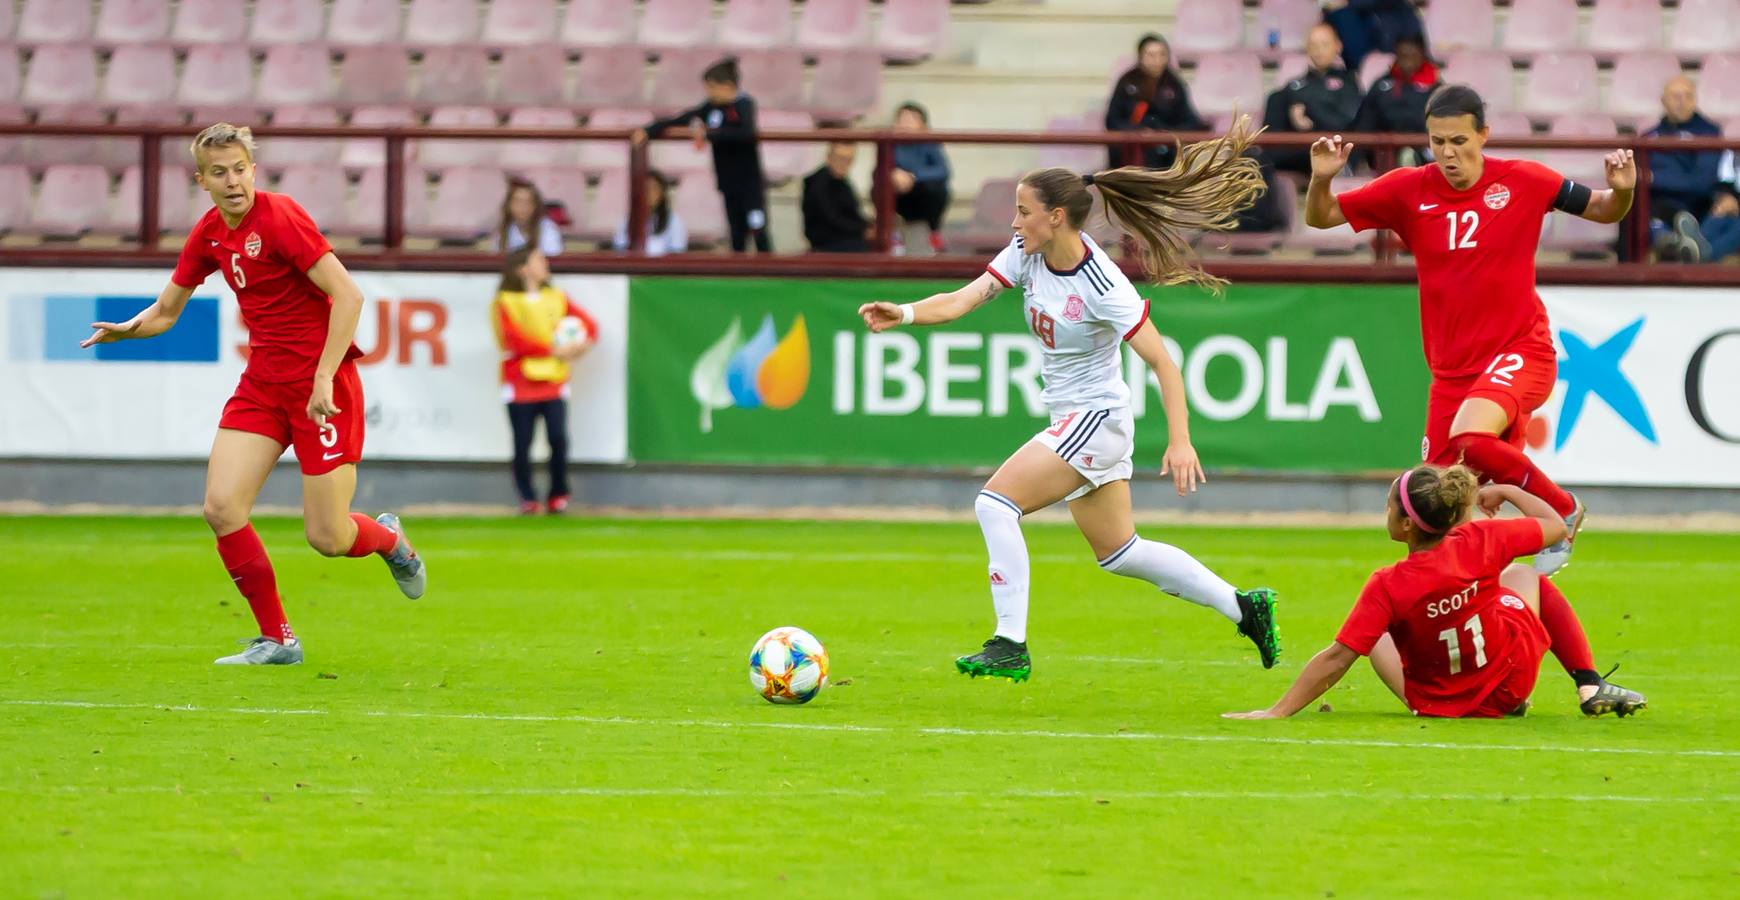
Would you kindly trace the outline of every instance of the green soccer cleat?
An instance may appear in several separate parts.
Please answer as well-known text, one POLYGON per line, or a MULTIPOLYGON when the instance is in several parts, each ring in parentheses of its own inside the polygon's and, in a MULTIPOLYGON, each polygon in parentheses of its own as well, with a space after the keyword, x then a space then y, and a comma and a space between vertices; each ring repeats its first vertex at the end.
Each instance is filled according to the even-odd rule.
POLYGON ((1008 678, 1014 681, 1024 681, 1030 677, 1031 665, 1027 645, 999 636, 995 636, 985 642, 980 652, 956 659, 956 667, 959 672, 974 677, 982 676, 1008 678))
POLYGON ((1274 617, 1274 606, 1279 600, 1273 590, 1265 588, 1256 588, 1249 591, 1236 591, 1236 598, 1242 617, 1237 626, 1238 633, 1251 640, 1259 652, 1263 668, 1270 669, 1276 665, 1281 655, 1281 644, 1278 625, 1274 617))

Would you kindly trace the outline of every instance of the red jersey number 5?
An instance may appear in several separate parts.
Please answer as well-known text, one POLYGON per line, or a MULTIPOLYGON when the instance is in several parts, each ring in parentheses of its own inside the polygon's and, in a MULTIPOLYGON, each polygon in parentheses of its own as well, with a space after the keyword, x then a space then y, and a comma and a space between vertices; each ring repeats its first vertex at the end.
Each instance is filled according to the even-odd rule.
POLYGON ((1047 348, 1055 349, 1055 320, 1035 307, 1029 307, 1030 319, 1032 331, 1047 348))
POLYGON ((246 287, 247 281, 239 262, 241 254, 232 252, 230 262, 230 268, 234 279, 235 287, 239 289, 246 287))

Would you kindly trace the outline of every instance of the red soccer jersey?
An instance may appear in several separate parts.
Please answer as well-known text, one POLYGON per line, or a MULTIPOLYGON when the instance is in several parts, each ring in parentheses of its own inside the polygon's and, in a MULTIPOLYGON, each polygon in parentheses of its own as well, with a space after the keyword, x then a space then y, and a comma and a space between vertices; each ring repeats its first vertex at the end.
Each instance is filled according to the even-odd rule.
POLYGON ((1554 353, 1545 309, 1535 290, 1535 257, 1544 220, 1567 179, 1537 162, 1486 157, 1481 178, 1468 190, 1456 191, 1435 165, 1395 169, 1369 183, 1336 197, 1345 216, 1355 231, 1386 227, 1400 235, 1417 261, 1424 353, 1429 367, 1436 377, 1451 378, 1477 374, 1487 369, 1499 353, 1525 347, 1549 358, 1554 353))
MULTIPOLYGON (((207 211, 189 233, 171 280, 184 288, 197 288, 213 271, 220 271, 236 294, 249 335, 249 357, 245 374, 260 381, 280 383, 312 379, 327 336, 332 300, 309 279, 305 272, 332 249, 304 209, 288 196, 258 190, 253 206, 234 230, 228 227, 215 207, 207 211)), ((361 355, 353 343, 346 359, 361 355)))
POLYGON ((1438 545, 1373 573, 1335 640, 1365 656, 1386 631, 1392 635, 1403 662, 1407 703, 1418 714, 1457 718, 1475 709, 1513 670, 1511 648, 1517 638, 1506 618, 1495 613, 1499 603, 1521 604, 1520 600, 1500 587, 1498 577, 1517 557, 1537 552, 1543 545, 1543 532, 1537 520, 1523 519, 1473 521, 1454 528, 1438 545))

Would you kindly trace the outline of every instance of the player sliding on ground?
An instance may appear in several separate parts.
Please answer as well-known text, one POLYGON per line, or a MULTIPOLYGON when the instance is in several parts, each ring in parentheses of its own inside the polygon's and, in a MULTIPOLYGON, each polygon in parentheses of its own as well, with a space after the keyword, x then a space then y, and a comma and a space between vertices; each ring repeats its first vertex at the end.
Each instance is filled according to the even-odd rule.
POLYGON ((350 510, 364 438, 365 401, 354 360, 359 354, 352 341, 363 303, 361 292, 306 212, 288 196, 256 190, 251 130, 221 123, 203 130, 191 145, 199 182, 215 203, 189 233, 170 281, 155 303, 124 323, 93 322, 94 334, 80 346, 155 336, 173 327, 194 290, 214 271, 220 271, 236 294, 249 336, 248 363, 234 394, 223 409, 208 466, 203 515, 217 537, 218 554, 252 610, 261 632, 242 652, 215 660, 219 664, 296 664, 304 653, 284 614, 271 562, 248 517, 264 482, 287 446, 293 446, 302 472, 305 533, 309 544, 324 556, 382 556, 403 594, 414 599, 424 593, 427 571, 391 513, 373 519, 350 510))
POLYGON ((1320 138, 1311 148, 1312 176, 1307 194, 1306 223, 1321 229, 1348 223, 1357 231, 1383 227, 1399 234, 1417 260, 1424 353, 1432 376, 1422 459, 1440 465, 1464 462, 1490 481, 1520 486, 1546 501, 1568 525, 1565 537, 1535 556, 1535 569, 1550 575, 1569 562, 1573 542, 1586 517, 1584 507, 1537 468, 1522 451, 1529 415, 1549 397, 1556 380, 1556 355, 1545 309, 1535 290, 1535 256, 1545 215, 1555 209, 1603 224, 1620 222, 1631 206, 1637 171, 1630 150, 1613 151, 1604 157, 1608 190, 1592 190, 1537 162, 1484 157, 1482 149, 1489 136, 1483 100, 1469 87, 1449 84, 1434 93, 1426 106, 1426 123, 1435 163, 1392 170, 1366 185, 1332 196, 1330 181, 1342 170, 1354 146, 1337 136, 1320 138))
POLYGON ((1361 655, 1368 655, 1383 682, 1417 715, 1441 717, 1496 717, 1524 714, 1544 656, 1549 647, 1573 677, 1582 712, 1595 717, 1611 711, 1623 717, 1646 707, 1645 697, 1599 677, 1583 628, 1566 599, 1544 574, 1513 562, 1565 537, 1564 519, 1543 500, 1512 485, 1479 486, 1474 472, 1461 464, 1446 469, 1428 465, 1402 473, 1389 490, 1387 525, 1391 539, 1408 545, 1409 556, 1372 574, 1334 642, 1311 659, 1290 689, 1270 709, 1226 714, 1228 718, 1283 718, 1304 709, 1335 685, 1361 655), (1476 506, 1490 518, 1508 501, 1526 517, 1476 520, 1476 506))
POLYGON ((1141 243, 1144 269, 1156 283, 1199 285, 1217 290, 1222 283, 1193 264, 1185 235, 1188 230, 1229 231, 1238 212, 1251 204, 1264 188, 1257 164, 1244 154, 1256 133, 1242 116, 1226 137, 1183 147, 1176 164, 1165 170, 1122 168, 1083 177, 1057 167, 1035 171, 1020 180, 1015 198, 1014 237, 978 279, 958 290, 901 306, 888 302, 867 303, 858 310, 872 331, 952 322, 989 301, 1004 289, 1019 286, 1025 295, 1024 319, 1042 347, 1043 399, 1053 422, 1006 460, 979 494, 974 507, 988 548, 990 586, 998 627, 980 652, 956 660, 961 673, 1026 679, 1032 670, 1028 648, 1029 560, 1020 525, 1022 516, 1063 500, 1104 570, 1153 583, 1167 593, 1216 609, 1257 645, 1264 668, 1272 667, 1281 652, 1271 590, 1241 592, 1177 547, 1140 538, 1134 528, 1129 480, 1132 476, 1133 423, 1120 346, 1127 341, 1158 378, 1170 435, 1160 474, 1170 474, 1181 497, 1206 480, 1190 438, 1183 380, 1149 315, 1148 304, 1093 239, 1081 230, 1091 207, 1090 185, 1099 187, 1108 215, 1141 243))

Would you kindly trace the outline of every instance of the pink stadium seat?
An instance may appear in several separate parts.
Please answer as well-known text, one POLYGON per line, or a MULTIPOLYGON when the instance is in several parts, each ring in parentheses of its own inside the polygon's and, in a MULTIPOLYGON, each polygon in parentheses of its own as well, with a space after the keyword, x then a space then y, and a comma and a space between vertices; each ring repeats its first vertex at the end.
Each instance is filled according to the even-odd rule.
MULTIPOLYGON (((378 239, 384 236, 385 208, 385 173, 383 168, 370 168, 363 171, 343 217, 332 229, 336 234, 378 239)), ((428 194, 425 174, 412 166, 405 173, 403 221, 408 231, 426 221, 428 213, 428 194)))
POLYGON ((1569 50, 1576 46, 1578 19, 1575 0, 1514 0, 1503 40, 1503 48, 1514 55, 1523 56, 1536 53, 1569 50))
POLYGON ((410 62, 404 50, 395 46, 375 46, 346 49, 340 67, 338 96, 345 102, 363 105, 376 105, 408 102, 411 97, 410 85, 411 79, 410 62))
POLYGON ((1014 213, 1014 199, 1019 180, 1012 178, 992 178, 986 180, 979 186, 974 198, 972 215, 966 223, 945 225, 945 234, 951 247, 958 249, 989 253, 997 251, 1008 245, 1012 235, 1011 223, 1014 213))
MULTIPOLYGON (((24 138, 13 136, 0 136, 0 164, 16 164, 24 162, 28 158, 25 148, 24 138)), ((0 124, 28 124, 29 117, 21 105, 0 103, 0 124)))
MULTIPOLYGON (((159 167, 157 223, 163 231, 186 232, 197 220, 189 201, 192 186, 189 168, 178 163, 159 167)), ((101 233, 132 236, 138 233, 140 225, 141 168, 134 164, 123 171, 107 216, 95 229, 101 233)))
POLYGON ((560 203, 570 221, 560 229, 565 234, 573 234, 587 213, 589 188, 584 173, 571 168, 555 168, 529 172, 524 176, 535 185, 547 204, 560 203))
POLYGON ((1253 49, 1268 49, 1267 36, 1270 31, 1277 31, 1279 39, 1278 49, 1285 51, 1303 50, 1306 34, 1311 28, 1322 21, 1322 12, 1316 0, 1261 0, 1256 15, 1254 26, 1247 35, 1246 45, 1253 49))
POLYGON ((172 101, 175 91, 175 64, 173 52, 168 45, 125 45, 116 48, 112 55, 103 83, 100 96, 103 102, 118 105, 153 104, 166 104, 172 101))
POLYGON ((927 58, 941 51, 946 43, 949 18, 949 0, 885 0, 876 45, 887 60, 901 62, 911 62, 927 58))
POLYGON ((325 15, 322 0, 257 0, 254 6, 250 42, 257 45, 298 44, 319 41, 323 36, 325 15))
MULTIPOLYGON (((1493 137, 1521 137, 1531 135, 1533 131, 1531 123, 1527 116, 1518 112, 1503 112, 1489 115, 1487 121, 1493 137)), ((1499 156, 1509 155, 1504 151, 1500 151, 1499 156)))
MULTIPOLYGON (((182 125, 182 116, 179 107, 168 103, 147 104, 122 106, 116 110, 114 124, 123 126, 134 125, 182 125)), ((118 170, 141 162, 141 140, 136 137, 101 138, 95 161, 111 170, 118 170)), ((159 147, 160 161, 181 166, 189 157, 187 151, 189 140, 187 136, 178 136, 160 139, 159 147)))
POLYGON ((94 165, 50 165, 44 173, 30 220, 31 227, 44 235, 60 237, 75 237, 88 231, 106 218, 108 212, 110 179, 105 169, 94 165))
MULTIPOLYGON (((623 168, 618 168, 604 172, 589 203, 577 211, 569 209, 573 224, 565 231, 580 239, 595 241, 609 241, 626 217, 628 209, 627 173, 623 168)), ((540 181, 540 190, 545 190, 540 181)))
POLYGON ((867 45, 872 35, 868 0, 805 0, 797 28, 796 45, 805 51, 836 50, 867 45))
MULTIPOLYGON (((209 125, 221 122, 227 122, 238 125, 253 125, 260 119, 260 110, 249 102, 241 104, 219 104, 194 106, 191 111, 191 120, 196 131, 209 125)), ((183 141, 179 154, 186 157, 187 142, 183 141)))
POLYGON ((1528 74, 1520 110, 1530 115, 1546 117, 1572 113, 1592 112, 1599 109, 1598 76, 1594 58, 1587 53, 1550 53, 1537 56, 1528 74))
POLYGON ((345 217, 349 188, 348 182, 342 170, 329 166, 307 165, 293 165, 283 169, 275 187, 275 191, 289 196, 302 206, 316 224, 324 226, 339 222, 345 217))
MULTIPOLYGON (((1584 183, 1599 186, 1604 184, 1604 150, 1550 150, 1542 155, 1541 161, 1566 176, 1584 183)), ((1550 135, 1560 137, 1618 138, 1618 130, 1613 118, 1604 114, 1566 114, 1554 119, 1549 130, 1550 135)))
POLYGON ((23 228, 29 219, 31 192, 31 180, 27 169, 21 165, 0 164, 0 234, 4 234, 23 228))
POLYGON ((665 51, 660 55, 651 92, 651 102, 656 110, 671 111, 695 105, 705 96, 701 76, 705 69, 722 58, 720 51, 708 47, 665 51))
POLYGON ((253 77, 251 59, 246 47, 234 44, 195 46, 189 51, 184 64, 178 96, 178 101, 187 106, 240 104, 251 98, 253 77))
POLYGON ((1611 74, 1605 109, 1616 117, 1628 119, 1660 114, 1661 109, 1661 95, 1667 81, 1682 73, 1678 59, 1668 53, 1641 53, 1620 55, 1611 74))
POLYGON ((96 19, 95 40, 99 43, 109 45, 143 43, 163 40, 168 34, 171 16, 168 0, 103 0, 96 19))
POLYGON ((98 91, 96 54, 91 47, 80 45, 46 45, 35 48, 20 96, 24 103, 32 105, 76 104, 94 101, 98 91))
POLYGON ((10 38, 15 24, 13 3, 0 3, 0 39, 10 38))
POLYGON ((728 0, 719 28, 717 42, 722 46, 744 48, 766 48, 790 44, 793 12, 791 0, 728 0))
POLYGON ((499 169, 480 167, 447 169, 440 177, 426 218, 413 233, 453 241, 475 241, 490 231, 497 223, 499 209, 507 182, 499 169))
POLYGON ((1596 0, 1594 7, 1587 44, 1589 49, 1598 53, 1610 53, 1654 49, 1663 46, 1663 28, 1662 9, 1659 0, 1596 0))
MULTIPOLYGON (((354 138, 344 140, 340 155, 340 165, 348 170, 363 170, 384 166, 386 160, 385 141, 377 138, 354 138)), ((399 106, 372 106, 357 109, 352 113, 349 124, 355 127, 377 128, 414 127, 417 123, 417 118, 410 108, 399 106)), ((408 141, 406 148, 407 164, 416 159, 417 141, 408 141)))
MULTIPOLYGON (((578 152, 579 158, 578 165, 586 171, 603 173, 626 168, 628 161, 628 141, 587 140, 579 142, 578 152)), ((613 130, 617 129, 628 130, 641 127, 654 117, 647 110, 606 109, 594 112, 588 119, 587 128, 613 130)))
MULTIPOLYGON (((681 179, 697 173, 711 171, 711 148, 705 145, 697 149, 690 140, 658 140, 650 143, 649 160, 652 167, 660 170, 675 178, 681 179)), ((767 145, 763 144, 762 151, 764 159, 767 145)))
POLYGON ((1424 18, 1425 31, 1430 38, 1432 51, 1439 54, 1461 50, 1488 50, 1494 48, 1496 41, 1495 22, 1492 3, 1488 0, 1433 0, 1425 9, 1424 18))
POLYGON ((414 98, 423 104, 474 104, 488 101, 488 75, 489 63, 486 51, 480 46, 437 46, 426 51, 418 70, 419 76, 414 98))
POLYGON ((1700 111, 1713 118, 1722 118, 1740 115, 1740 51, 1709 55, 1704 59, 1698 83, 1700 111))
MULTIPOLYGON (((1238 49, 1242 42, 1244 21, 1242 4, 1237 0, 1179 0, 1173 32, 1171 36, 1173 52, 1180 56, 1193 59, 1200 54, 1238 49)), ((1119 69, 1120 73, 1130 67, 1127 63, 1119 69)))
MULTIPOLYGON (((821 158, 821 144, 792 142, 762 142, 761 151, 764 173, 768 180, 778 183, 805 174, 814 168, 817 160, 821 158)), ((760 110, 758 127, 765 131, 804 131, 814 127, 814 120, 807 113, 776 110, 760 110)))
MULTIPOLYGON (((102 139, 87 137, 68 136, 62 137, 34 136, 27 139, 25 150, 25 160, 39 167, 60 164, 86 164, 98 162, 107 147, 102 139)), ((42 107, 37 110, 36 123, 40 125, 56 124, 67 125, 105 125, 103 110, 88 104, 71 105, 42 107)))
POLYGON ((502 53, 496 84, 496 99, 498 103, 522 105, 558 105, 566 102, 566 58, 563 50, 555 45, 511 47, 502 53))
POLYGON ((404 42, 414 46, 443 46, 469 43, 477 38, 480 16, 476 0, 412 0, 405 19, 404 42))
POLYGON ((554 0, 492 0, 487 6, 482 29, 482 43, 494 47, 519 46, 545 43, 553 39, 556 23, 556 9, 554 0))
POLYGON ((1260 116, 1263 106, 1264 90, 1261 64, 1255 55, 1247 53, 1206 54, 1199 60, 1191 86, 1192 98, 1198 111, 1205 115, 1229 113, 1235 110, 1260 116))
MULTIPOLYGON (((1728 136, 1740 136, 1740 117, 1732 117, 1721 123, 1722 134, 1728 136)), ((5 121, 1 117, 0 121, 5 121)))
POLYGON ((645 59, 642 51, 634 47, 599 47, 585 50, 576 68, 575 76, 575 104, 583 108, 593 108, 609 106, 637 106, 645 102, 645 59))
MULTIPOLYGON (((575 166, 578 161, 577 142, 560 140, 517 140, 504 143, 500 158, 501 164, 510 171, 521 172, 534 169, 575 166)), ((520 108, 510 112, 507 125, 508 129, 567 129, 577 127, 577 119, 571 110, 551 108, 520 108)))
POLYGON ((376 46, 397 43, 401 35, 401 0, 334 0, 326 33, 329 43, 342 46, 376 46))
MULTIPOLYGON (((417 158, 425 168, 436 169, 485 165, 499 155, 500 147, 494 141, 478 140, 428 140, 418 142, 417 158)), ((496 113, 488 107, 470 106, 439 107, 432 111, 428 125, 432 128, 494 129, 499 125, 496 113)))
POLYGON ((1695 57, 1702 54, 1728 50, 1740 45, 1740 0, 1680 0, 1676 17, 1669 35, 1668 46, 1683 56, 1695 57))
POLYGON ((92 32, 91 3, 75 0, 26 0, 17 24, 17 41, 24 44, 44 44, 77 42, 87 40, 92 32))
MULTIPOLYGON (((335 138, 301 138, 273 137, 262 150, 261 157, 274 168, 302 165, 330 166, 340 160, 341 142, 335 138)), ((276 126, 333 127, 341 123, 336 109, 329 106, 287 106, 275 109, 271 123, 276 126)))
POLYGON ((710 43, 713 33, 711 0, 647 0, 643 10, 639 33, 639 44, 656 48, 679 47, 692 47, 710 43))
MULTIPOLYGON (((704 175, 688 179, 674 190, 673 211, 682 220, 692 245, 722 242, 728 234, 722 199, 711 176, 704 175)), ((627 205, 625 201, 623 207, 625 215, 627 205)))
POLYGON ((0 44, 0 103, 9 103, 17 98, 21 85, 20 71, 21 67, 17 47, 7 44, 0 44))
POLYGON ((1300 77, 1307 69, 1309 65, 1308 57, 1303 52, 1286 52, 1280 54, 1276 61, 1275 77, 1276 77, 1275 87, 1279 88, 1285 85, 1288 80, 1300 77))
POLYGON ((247 29, 246 9, 244 5, 230 0, 181 0, 175 19, 171 40, 178 44, 217 43, 242 41, 247 29))
POLYGON ((801 53, 793 47, 745 51, 740 57, 740 69, 743 89, 754 97, 759 108, 792 109, 803 106, 804 66, 801 53))
MULTIPOLYGON (((1103 145, 1056 145, 1049 144, 1038 147, 1038 168, 1061 167, 1077 173, 1095 171, 1106 164, 1106 152, 1103 145)), ((1095 112, 1083 115, 1050 118, 1045 130, 1051 134, 1080 133, 1099 133, 1103 131, 1103 117, 1095 112)))
POLYGON ((1368 90, 1388 74, 1394 65, 1394 59, 1392 55, 1379 52, 1371 52, 1362 61, 1358 75, 1360 85, 1362 89, 1368 90))
POLYGON ((274 106, 322 103, 331 99, 331 57, 326 46, 319 44, 276 45, 267 49, 256 89, 256 99, 264 105, 274 106))
MULTIPOLYGON (((1331 229, 1318 229, 1307 226, 1301 217, 1297 217, 1291 234, 1287 236, 1285 244, 1291 247, 1308 250, 1318 253, 1330 253, 1341 254, 1350 253, 1369 247, 1375 232, 1371 231, 1355 233, 1351 227, 1344 224, 1331 229)), ((1338 177, 1331 182, 1331 192, 1340 193, 1352 189, 1368 182, 1369 178, 1338 177)))
POLYGON ((1542 249, 1561 251, 1583 256, 1612 256, 1618 236, 1618 225, 1604 225, 1562 213, 1554 213, 1548 216, 1543 230, 1542 249))
POLYGON ((634 0, 570 0, 562 18, 559 41, 563 46, 572 48, 615 47, 634 44, 636 26, 634 0))
POLYGON ((1298 201, 1303 185, 1297 176, 1287 173, 1277 173, 1275 186, 1276 206, 1280 221, 1273 231, 1259 232, 1204 233, 1198 246, 1205 249, 1236 254, 1265 254, 1280 248, 1291 234, 1300 218, 1298 201))
POLYGON ((1448 82, 1465 84, 1473 88, 1487 104, 1489 113, 1515 110, 1513 76, 1509 57, 1505 54, 1493 51, 1463 51, 1449 55, 1444 68, 1443 79, 1448 82))
POLYGON ((847 120, 869 112, 878 102, 882 77, 881 60, 874 52, 857 50, 819 55, 813 75, 809 105, 811 112, 820 120, 847 120))

